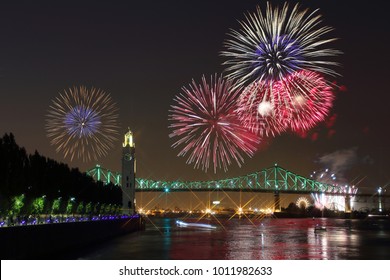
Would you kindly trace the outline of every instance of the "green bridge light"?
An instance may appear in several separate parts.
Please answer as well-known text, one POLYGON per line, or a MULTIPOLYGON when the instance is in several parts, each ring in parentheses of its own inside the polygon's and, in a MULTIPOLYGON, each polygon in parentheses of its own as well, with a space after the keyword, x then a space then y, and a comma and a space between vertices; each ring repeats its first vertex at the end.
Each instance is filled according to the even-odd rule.
MULTIPOLYGON (((159 181, 142 178, 136 178, 136 191, 159 191, 163 192, 180 191, 211 191, 215 190, 238 191, 265 192, 281 191, 295 193, 313 193, 344 194, 342 187, 323 183, 300 176, 275 164, 275 166, 244 176, 212 181, 194 181, 190 182, 184 181, 159 181)), ((121 174, 110 171, 97 164, 95 167, 87 171, 88 175, 99 181, 102 177, 106 179, 105 184, 111 182, 117 185, 120 185, 121 174)))

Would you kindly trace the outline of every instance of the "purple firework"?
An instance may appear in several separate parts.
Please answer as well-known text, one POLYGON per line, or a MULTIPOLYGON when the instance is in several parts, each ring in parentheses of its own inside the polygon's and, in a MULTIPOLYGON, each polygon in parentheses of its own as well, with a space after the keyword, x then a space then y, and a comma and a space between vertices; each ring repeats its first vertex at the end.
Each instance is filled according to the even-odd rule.
POLYGON ((117 139, 118 131, 118 120, 117 109, 109 94, 107 94, 99 89, 91 88, 90 90, 83 86, 65 91, 53 100, 48 113, 46 125, 47 135, 50 139, 51 144, 56 146, 56 151, 63 153, 65 158, 70 156, 70 160, 77 158, 87 161, 106 155, 109 149, 113 146, 113 142, 117 139))
POLYGON ((212 163, 215 174, 218 167, 226 172, 233 159, 240 166, 244 161, 243 154, 253 156, 260 141, 258 137, 244 128, 238 120, 235 113, 237 99, 240 93, 240 89, 233 89, 232 83, 216 75, 211 77, 209 85, 203 75, 202 79, 202 83, 198 84, 193 80, 188 88, 183 87, 181 93, 174 98, 175 105, 171 106, 169 118, 171 122, 170 126, 172 133, 168 136, 178 138, 178 140, 171 146, 175 148, 181 146, 181 150, 177 156, 184 156, 188 155, 187 164, 194 164, 194 168, 202 168, 206 173, 212 163))

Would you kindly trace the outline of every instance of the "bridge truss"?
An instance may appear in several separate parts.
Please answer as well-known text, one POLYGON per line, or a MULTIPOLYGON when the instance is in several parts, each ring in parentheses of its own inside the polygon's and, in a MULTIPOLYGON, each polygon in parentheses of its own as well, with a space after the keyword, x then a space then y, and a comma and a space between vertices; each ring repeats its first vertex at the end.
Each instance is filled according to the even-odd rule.
MULTIPOLYGON (((140 178, 136 178, 136 192, 151 192, 151 191, 166 192, 195 191, 213 191, 217 190, 230 191, 272 192, 301 193, 320 193, 345 195, 347 191, 344 187, 323 183, 298 175, 276 165, 248 175, 233 178, 211 181, 160 181, 140 178)), ((117 185, 121 185, 121 174, 104 168, 97 164, 95 167, 87 171, 88 175, 92 176, 95 180, 102 181, 106 184, 111 183, 117 185)))

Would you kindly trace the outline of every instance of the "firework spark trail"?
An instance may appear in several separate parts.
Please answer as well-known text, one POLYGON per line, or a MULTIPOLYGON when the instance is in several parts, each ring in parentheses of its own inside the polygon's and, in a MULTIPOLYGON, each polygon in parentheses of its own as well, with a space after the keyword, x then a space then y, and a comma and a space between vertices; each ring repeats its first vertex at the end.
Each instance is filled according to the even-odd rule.
POLYGON ((357 184, 351 184, 346 181, 346 179, 341 176, 341 179, 338 175, 335 170, 331 170, 327 168, 324 170, 313 171, 311 175, 310 174, 310 178, 314 180, 325 184, 329 184, 337 187, 337 189, 341 189, 342 193, 345 194, 355 195, 357 193, 358 189, 357 184))
POLYGON ((262 136, 274 136, 287 130, 287 124, 285 116, 286 112, 285 111, 286 106, 284 104, 286 97, 283 97, 284 92, 276 93, 273 87, 269 87, 266 83, 260 81, 258 82, 254 82, 244 89, 238 100, 236 113, 242 124, 251 131, 256 134, 262 136))
POLYGON ((237 113, 238 117, 245 127, 257 134, 263 136, 274 136, 290 129, 295 132, 307 131, 326 118, 331 108, 334 97, 333 92, 321 75, 310 71, 297 71, 270 86, 263 82, 254 82, 244 89, 243 93, 239 96, 237 113))
POLYGON ((342 53, 325 46, 337 39, 327 37, 333 28, 321 25, 322 18, 317 11, 300 10, 298 3, 291 10, 287 2, 281 7, 273 7, 269 2, 264 13, 258 5, 256 12, 246 14, 244 20, 240 22, 241 30, 231 30, 228 38, 224 44, 225 50, 220 54, 227 59, 223 64, 227 66, 226 71, 228 79, 234 82, 237 87, 246 86, 239 100, 237 114, 245 127, 261 136, 274 136, 290 129, 295 132, 307 131, 326 118, 329 112, 334 98, 331 84, 326 81, 323 75, 335 76, 339 74, 333 69, 340 64, 329 59, 342 53))
POLYGON ((308 70, 332 76, 338 75, 334 68, 340 64, 327 60, 336 56, 342 52, 324 47, 337 39, 325 37, 334 29, 326 26, 320 27, 322 19, 317 10, 310 13, 306 10, 300 11, 298 3, 290 12, 288 4, 284 4, 282 8, 274 8, 268 2, 264 15, 259 5, 255 13, 245 15, 245 20, 239 22, 242 29, 238 31, 231 29, 227 39, 224 44, 225 50, 220 54, 227 59, 223 64, 227 66, 226 70, 228 79, 234 80, 237 86, 246 86, 255 81, 264 81, 268 83, 280 80, 298 70, 308 70))
POLYGON ((47 135, 52 145, 56 146, 56 152, 62 152, 65 158, 70 157, 70 161, 76 158, 86 161, 97 160, 97 158, 107 155, 107 153, 113 146, 113 142, 117 139, 118 133, 118 118, 116 105, 108 94, 99 89, 91 88, 90 90, 83 86, 76 87, 66 90, 53 100, 49 108, 47 116, 46 125, 47 135))
POLYGON ((295 132, 306 131, 312 128, 320 122, 325 120, 326 116, 328 115, 333 104, 334 96, 332 89, 321 75, 310 71, 298 71, 284 78, 275 84, 275 90, 279 95, 284 97, 288 96, 289 102, 282 103, 283 108, 278 110, 285 112, 284 117, 286 117, 285 121, 291 130, 295 132))
POLYGON ((240 166, 244 162, 243 153, 249 156, 253 156, 259 142, 259 138, 240 125, 235 113, 236 105, 236 101, 240 93, 240 89, 233 89, 232 83, 220 77, 215 76, 210 79, 209 85, 203 75, 202 79, 202 83, 198 84, 193 80, 188 88, 183 87, 182 92, 174 98, 175 105, 171 106, 169 118, 171 122, 169 127, 174 131, 168 136, 180 138, 171 147, 183 146, 178 156, 186 156, 188 153, 187 164, 194 164, 194 168, 202 168, 206 173, 212 163, 215 174, 218 167, 226 172, 233 159, 240 166))

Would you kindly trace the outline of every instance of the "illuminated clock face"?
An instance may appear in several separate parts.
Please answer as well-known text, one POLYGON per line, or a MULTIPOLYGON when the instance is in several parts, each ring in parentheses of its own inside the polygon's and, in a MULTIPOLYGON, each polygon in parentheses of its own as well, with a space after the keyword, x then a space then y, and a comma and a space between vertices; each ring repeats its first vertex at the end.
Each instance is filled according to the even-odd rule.
POLYGON ((125 154, 124 158, 127 162, 128 161, 132 160, 132 158, 131 154, 125 154))

